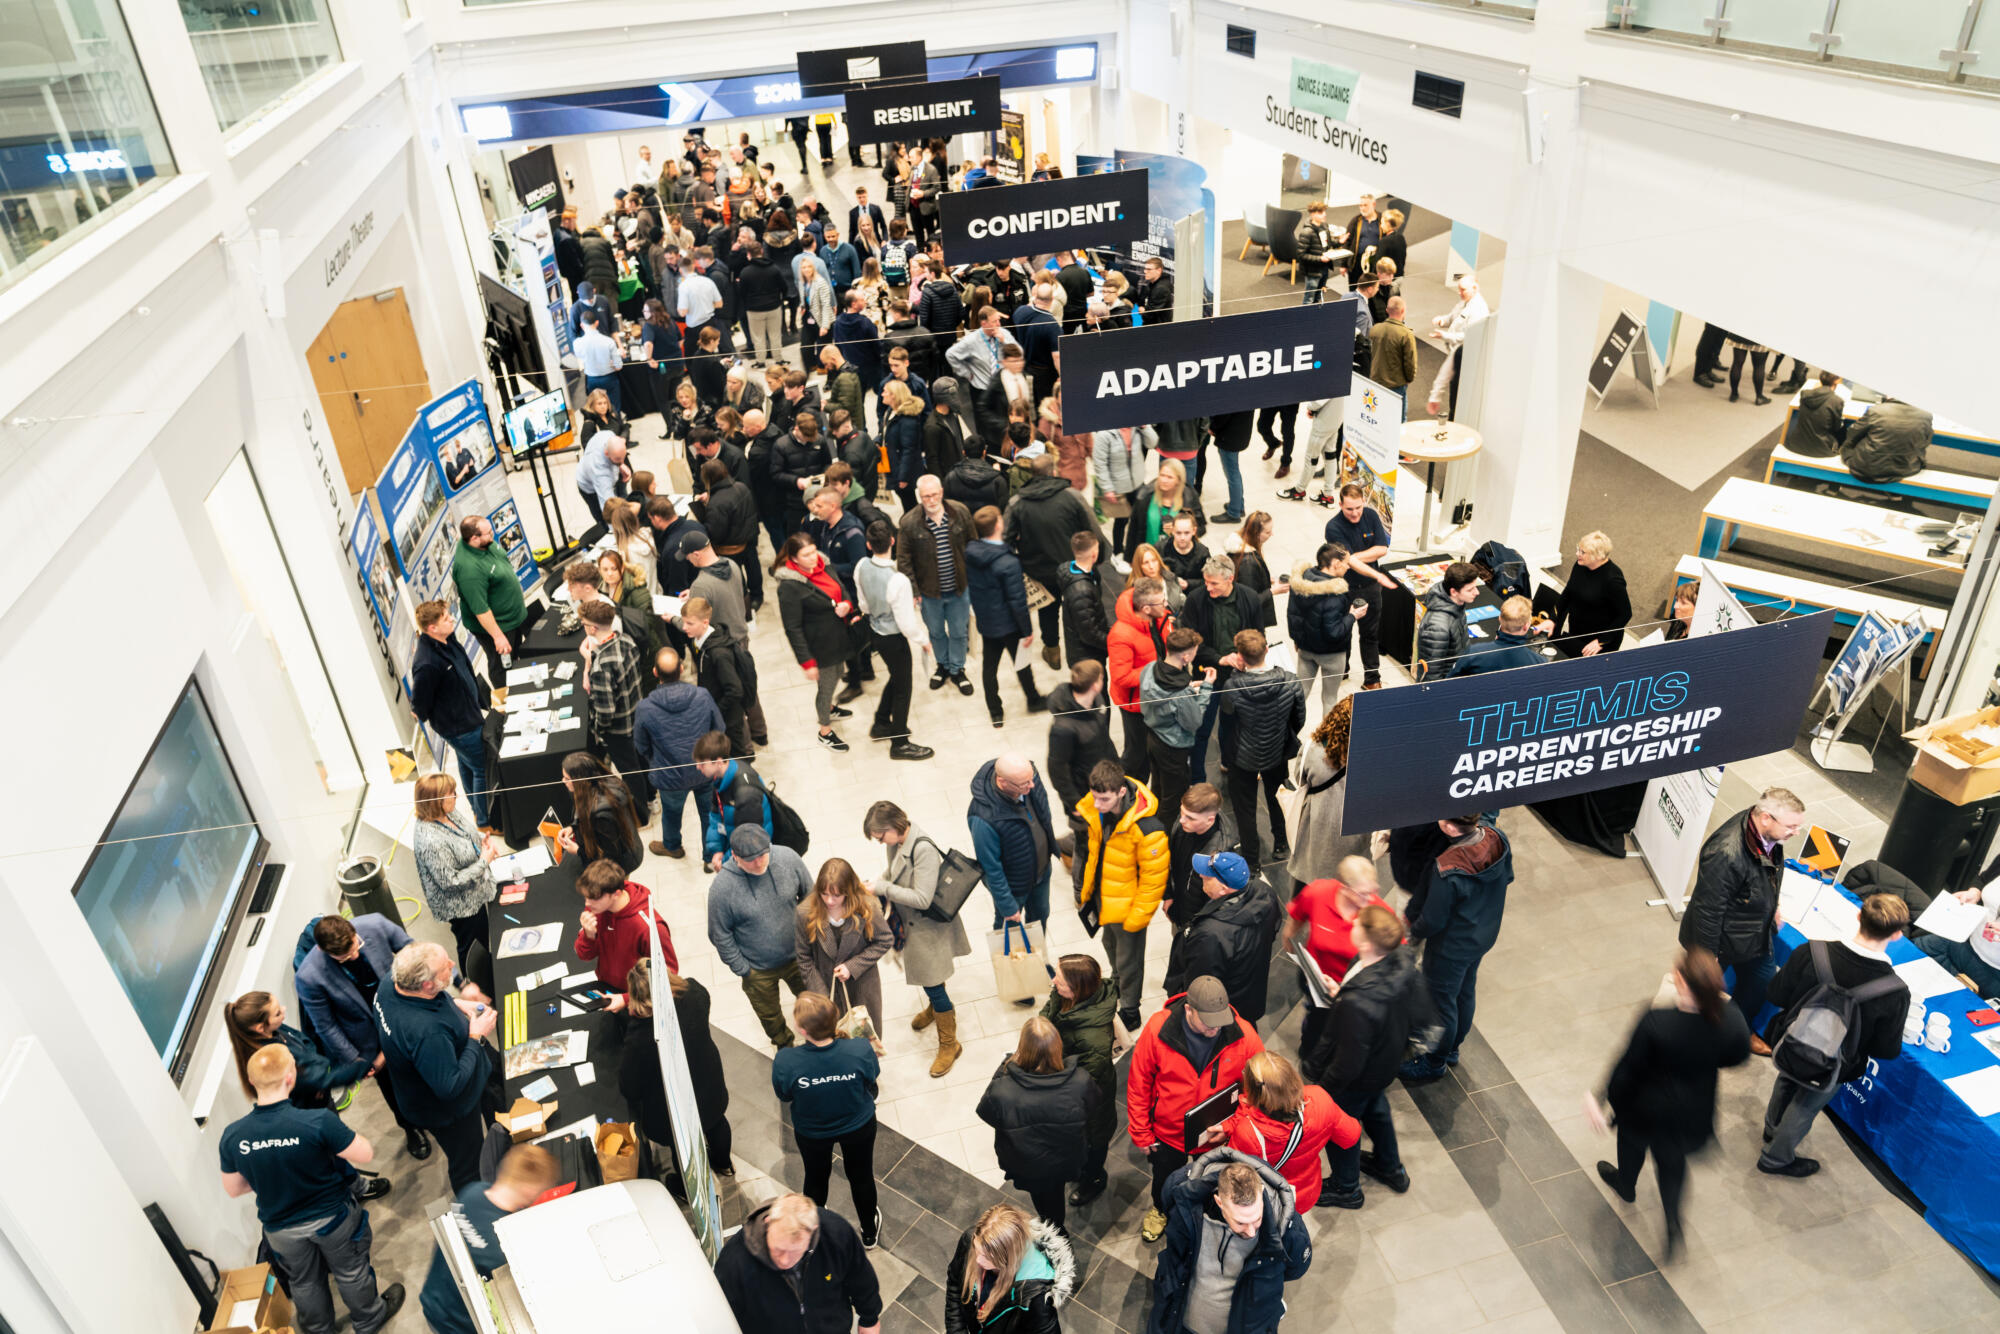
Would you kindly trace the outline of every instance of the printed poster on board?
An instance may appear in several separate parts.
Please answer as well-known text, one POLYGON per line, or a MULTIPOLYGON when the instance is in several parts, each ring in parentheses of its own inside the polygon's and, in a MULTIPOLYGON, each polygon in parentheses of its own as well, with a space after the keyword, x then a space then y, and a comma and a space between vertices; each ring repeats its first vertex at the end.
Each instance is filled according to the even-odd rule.
POLYGON ((1367 489, 1367 503, 1377 510, 1387 528, 1393 533, 1396 491, 1399 469, 1399 446, 1405 406, 1403 396, 1356 373, 1345 407, 1343 440, 1336 493, 1352 482, 1367 489))

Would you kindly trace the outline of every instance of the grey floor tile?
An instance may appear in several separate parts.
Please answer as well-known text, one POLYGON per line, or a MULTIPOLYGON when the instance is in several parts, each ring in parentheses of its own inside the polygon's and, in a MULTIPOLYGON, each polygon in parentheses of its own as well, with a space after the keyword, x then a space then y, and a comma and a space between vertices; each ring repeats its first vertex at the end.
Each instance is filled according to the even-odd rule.
POLYGON ((1617 1282, 1656 1270, 1656 1266, 1600 1192, 1593 1175, 1587 1179, 1581 1171, 1537 1182, 1535 1188, 1602 1284, 1617 1282))
POLYGON ((931 1214, 925 1213, 897 1240, 894 1247, 895 1253, 921 1275, 931 1276, 935 1280, 942 1280, 947 1271, 962 1230, 931 1214))
POLYGON ((935 1334, 941 1327, 941 1322, 927 1323, 922 1316, 899 1303, 892 1303, 884 1308, 880 1325, 881 1334, 935 1334))
POLYGON ((1546 1303, 1518 1258, 1511 1251, 1458 1265, 1458 1272, 1488 1318, 1496 1321, 1538 1310, 1546 1310, 1546 1303))
POLYGON ((1449 1269, 1356 1296, 1342 1309, 1352 1329, 1370 1334, 1430 1334, 1480 1328, 1488 1320, 1457 1270, 1449 1269))
POLYGON ((1465 1262, 1504 1252, 1508 1246, 1493 1223, 1477 1205, 1469 1203, 1459 1210, 1433 1213, 1374 1231, 1374 1240, 1392 1275, 1400 1282, 1451 1269, 1465 1262))
POLYGON ((1608 1290, 1637 1334, 1702 1334, 1703 1327, 1694 1317, 1665 1276, 1656 1272, 1612 1285, 1608 1290))
POLYGON ((1465 1092, 1470 1093, 1512 1082, 1514 1078, 1486 1040, 1475 1029, 1461 1046, 1461 1059, 1459 1065, 1452 1068, 1450 1076, 1465 1092))
POLYGON ((940 1271, 936 1282, 922 1274, 916 1274, 897 1299, 898 1304, 915 1314, 930 1330, 942 1330, 944 1322, 944 1298, 940 1283, 945 1275, 940 1271))
POLYGON ((998 1192, 986 1187, 962 1168, 927 1151, 906 1154, 888 1173, 878 1173, 879 1179, 908 1195, 918 1203, 952 1224, 955 1232, 970 1227, 984 1209, 1001 1198, 998 1192))
MULTIPOLYGON (((1072 1300, 1072 1305, 1079 1305, 1110 1321, 1117 1328, 1128 1330, 1144 1329, 1152 1298, 1150 1276, 1139 1274, 1122 1264, 1104 1263, 1079 1287, 1072 1300)), ((1065 1329, 1070 1326, 1067 1311, 1064 1316, 1065 1329)))
POLYGON ((1519 1247, 1560 1235, 1562 1230, 1537 1192, 1499 1140, 1490 1140, 1453 1151, 1451 1158, 1504 1239, 1510 1246, 1519 1247))
POLYGON ((1624 1315, 1567 1237, 1559 1237, 1514 1251, 1550 1309, 1568 1334, 1620 1334, 1630 1328, 1624 1315))
POLYGON ((1494 1131, 1465 1092, 1449 1075, 1439 1079, 1404 1085, 1412 1100, 1437 1139, 1448 1150, 1494 1138, 1494 1131))
POLYGON ((868 1255, 875 1271, 881 1296, 885 1302, 898 1300, 905 1294, 911 1281, 917 1276, 914 1269, 884 1244, 868 1255))
POLYGON ((1579 1164, 1551 1128, 1547 1119, 1519 1083, 1510 1083, 1472 1094, 1472 1101, 1529 1180, 1537 1181, 1576 1170, 1579 1164))

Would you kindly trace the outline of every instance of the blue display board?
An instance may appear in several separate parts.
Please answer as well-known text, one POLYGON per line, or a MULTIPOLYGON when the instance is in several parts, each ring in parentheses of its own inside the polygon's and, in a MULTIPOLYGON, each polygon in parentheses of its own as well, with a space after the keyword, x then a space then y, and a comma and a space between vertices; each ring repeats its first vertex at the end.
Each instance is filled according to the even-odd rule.
MULTIPOLYGON (((656 126, 673 126, 844 109, 844 96, 803 97, 796 69, 728 78, 681 81, 462 105, 461 112, 467 131, 487 143, 633 131, 656 126)), ((997 75, 1003 89, 1095 81, 1098 70, 1098 48, 1093 41, 1064 46, 1020 48, 928 58, 929 80, 949 80, 981 75, 997 75)))
POLYGON ((526 593, 541 580, 496 448, 495 437, 480 381, 468 379, 422 407, 377 489, 392 528, 398 560, 418 599, 449 598, 450 563, 458 541, 457 523, 473 514, 486 517, 526 593), (430 479, 416 476, 418 463, 430 479), (415 460, 405 474, 405 459, 415 460))
POLYGON ((364 494, 349 536, 350 550, 360 574, 362 587, 384 641, 389 639, 398 594, 397 571, 381 540, 375 517, 364 494))

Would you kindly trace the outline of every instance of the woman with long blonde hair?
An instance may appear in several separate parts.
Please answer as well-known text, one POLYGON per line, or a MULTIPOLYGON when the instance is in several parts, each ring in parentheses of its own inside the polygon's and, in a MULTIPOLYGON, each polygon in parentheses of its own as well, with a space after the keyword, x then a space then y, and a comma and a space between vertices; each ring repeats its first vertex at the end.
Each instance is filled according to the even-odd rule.
POLYGON ((1139 544, 1131 553, 1129 559, 1132 569, 1127 581, 1128 587, 1141 578, 1151 578, 1161 580, 1166 591, 1170 615, 1178 615, 1185 603, 1186 593, 1180 586, 1178 578, 1168 570, 1157 545, 1149 542, 1139 544))
POLYGON ((1189 483, 1185 466, 1177 459, 1161 458, 1155 478, 1137 487, 1132 496, 1130 522, 1127 535, 1128 553, 1144 542, 1157 546, 1169 538, 1173 519, 1184 512, 1195 519, 1197 537, 1205 533, 1207 525, 1198 491, 1189 483))
POLYGON ((881 976, 875 965, 894 944, 885 911, 846 860, 830 857, 821 867, 812 893, 796 908, 795 951, 806 989, 830 997, 843 1014, 855 1003, 865 1005, 878 1036, 885 1031, 882 1009, 881 976))
POLYGON ((1299 780, 1303 792, 1286 872, 1300 885, 1334 876, 1341 858, 1353 855, 1367 856, 1370 830, 1344 831, 1342 825, 1353 700, 1351 695, 1341 698, 1315 728, 1301 758, 1299 780))
MULTIPOLYGON (((648 593, 656 595, 662 592, 658 582, 656 551, 649 527, 639 506, 627 501, 612 501, 603 506, 612 537, 612 547, 623 559, 625 570, 644 576, 648 593)), ((620 590, 607 588, 607 594, 616 602, 620 590)))
POLYGON ((946 1274, 946 1328, 959 1334, 1060 1334, 1059 1311, 1076 1287, 1074 1261, 1068 1241, 1055 1227, 1032 1218, 1011 1203, 991 1205, 962 1236, 946 1274))

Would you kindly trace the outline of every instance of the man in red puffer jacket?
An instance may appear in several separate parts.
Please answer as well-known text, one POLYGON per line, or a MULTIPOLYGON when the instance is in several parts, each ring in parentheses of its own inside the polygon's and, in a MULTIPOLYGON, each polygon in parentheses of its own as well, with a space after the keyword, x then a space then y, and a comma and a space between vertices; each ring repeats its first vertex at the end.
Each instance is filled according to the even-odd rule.
POLYGON ((1163 656, 1163 638, 1174 626, 1169 616, 1164 585, 1156 579, 1138 579, 1117 597, 1114 619, 1107 638, 1107 671, 1111 701, 1120 711, 1123 728, 1122 764, 1127 775, 1144 783, 1151 777, 1147 730, 1140 711, 1140 677, 1146 666, 1163 656))
POLYGON ((1142 1222, 1142 1240, 1155 1243, 1167 1227, 1162 1191, 1168 1176, 1188 1162, 1191 1147, 1185 1143, 1185 1117, 1196 1105, 1239 1082, 1248 1061, 1264 1049, 1255 1027, 1241 1021, 1231 1006, 1224 985, 1211 975, 1192 978, 1185 993, 1171 997, 1164 1008, 1149 1019, 1134 1047, 1127 1082, 1128 1125, 1133 1144, 1146 1154, 1152 1170, 1151 1208, 1142 1222))

